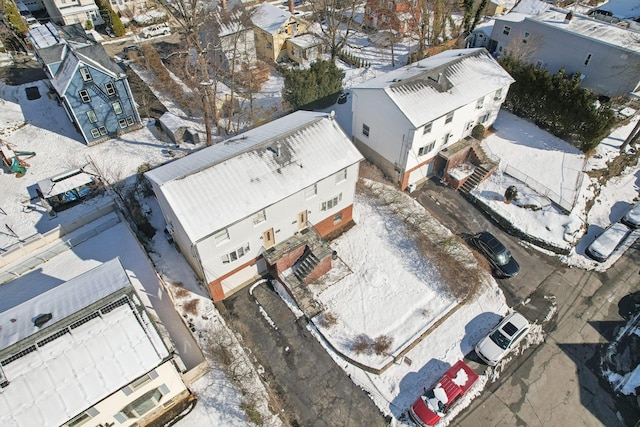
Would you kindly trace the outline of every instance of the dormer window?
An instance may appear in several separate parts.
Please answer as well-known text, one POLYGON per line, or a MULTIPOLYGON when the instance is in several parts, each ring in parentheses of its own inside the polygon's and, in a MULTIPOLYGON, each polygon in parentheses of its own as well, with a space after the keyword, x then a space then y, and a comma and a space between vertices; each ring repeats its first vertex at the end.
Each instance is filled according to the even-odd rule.
POLYGON ((88 67, 80 67, 79 70, 82 78, 84 82, 91 81, 92 79, 92 77, 88 67))

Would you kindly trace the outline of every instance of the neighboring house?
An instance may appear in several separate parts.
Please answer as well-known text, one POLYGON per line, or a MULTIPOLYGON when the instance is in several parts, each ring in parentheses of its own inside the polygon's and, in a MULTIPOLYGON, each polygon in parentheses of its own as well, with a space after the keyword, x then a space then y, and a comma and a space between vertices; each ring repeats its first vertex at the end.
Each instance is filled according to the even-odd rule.
POLYGON ((487 3, 486 7, 485 12, 484 11, 485 16, 492 16, 501 14, 505 12, 506 3, 505 0, 489 0, 487 3))
MULTIPOLYGON (((192 398, 183 381, 178 367, 182 364, 164 342, 146 307, 142 302, 118 258, 103 263, 67 281, 60 281, 34 269, 17 276, 4 270, 1 278, 13 278, 0 286, 0 323, 3 329, 0 338, 0 423, 3 427, 16 426, 121 426, 144 425, 152 420, 163 426, 168 421, 166 412, 192 398)), ((42 264, 43 258, 30 259, 32 265, 42 264)), ((23 264, 7 271, 26 269, 23 264)), ((59 268, 73 269, 72 265, 65 264, 59 268)))
POLYGON ((410 32, 414 31, 421 19, 421 3, 407 0, 389 0, 385 1, 377 0, 367 0, 364 13, 363 22, 364 26, 372 29, 393 31, 401 35, 410 32))
POLYGON ((278 7, 264 1, 252 11, 251 19, 255 27, 254 30, 257 56, 268 63, 281 62, 287 58, 286 42, 289 38, 307 33, 308 26, 307 22, 278 7))
POLYGON ((100 14, 99 9, 94 0, 77 0, 73 1, 61 0, 42 0, 49 16, 52 22, 58 25, 62 26, 66 25, 79 24, 86 28, 89 20, 94 28, 105 23, 100 14))
MULTIPOLYGON (((313 250, 312 246, 301 242, 298 237, 317 234, 324 237, 352 223, 352 208, 361 155, 349 140, 331 114, 299 111, 152 170, 145 174, 151 183, 166 221, 168 231, 200 279, 206 283, 214 302, 223 299, 268 271, 280 272, 294 265, 305 254, 313 250)), ((327 257, 317 256, 325 271, 330 265, 330 252, 328 265, 323 262, 327 257)))
POLYGON ((75 124, 87 145, 92 145, 140 128, 141 122, 131 91, 126 74, 107 54, 102 46, 85 33, 79 24, 59 28, 49 23, 29 31, 29 36, 36 51, 36 55, 50 81, 52 87, 71 121, 75 124))
POLYGON ((501 17, 496 17, 487 50, 496 56, 517 55, 554 73, 563 68, 567 74, 581 73, 581 86, 589 89, 598 94, 612 97, 629 95, 640 91, 640 43, 633 41, 640 39, 640 32, 583 15, 545 5, 547 9, 535 14, 513 12, 501 17))
POLYGON ((300 65, 305 66, 309 65, 319 59, 322 53, 322 41, 316 36, 312 34, 305 34, 287 39, 286 43, 287 53, 289 58, 300 65))
POLYGON ((451 149, 452 145, 470 135, 475 125, 482 124, 486 129, 494 123, 509 88, 514 80, 484 49, 471 49, 449 50, 377 77, 352 88, 352 135, 358 149, 403 190, 435 174, 444 177, 445 172, 454 165, 447 162, 435 162, 441 153, 451 149))

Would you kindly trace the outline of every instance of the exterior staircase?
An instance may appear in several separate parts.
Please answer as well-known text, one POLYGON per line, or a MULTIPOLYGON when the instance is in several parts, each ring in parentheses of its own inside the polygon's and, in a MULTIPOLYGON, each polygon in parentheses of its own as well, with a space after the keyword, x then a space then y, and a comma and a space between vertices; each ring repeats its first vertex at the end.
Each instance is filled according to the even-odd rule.
POLYGON ((471 156, 476 158, 476 167, 472 175, 468 177, 464 183, 460 188, 460 192, 466 195, 495 171, 499 165, 498 161, 491 159, 482 148, 478 142, 473 142, 471 149, 473 154, 471 156))
POLYGON ((320 261, 314 253, 307 247, 304 253, 292 268, 292 270, 296 278, 302 282, 304 282, 306 278, 315 268, 320 261))

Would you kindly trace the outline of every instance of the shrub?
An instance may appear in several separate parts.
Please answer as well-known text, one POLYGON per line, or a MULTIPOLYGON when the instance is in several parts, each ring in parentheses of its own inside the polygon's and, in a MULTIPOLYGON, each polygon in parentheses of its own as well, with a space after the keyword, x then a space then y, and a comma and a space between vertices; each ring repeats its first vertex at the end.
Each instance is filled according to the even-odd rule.
POLYGON ((372 344, 371 342, 371 338, 364 334, 360 334, 355 337, 353 342, 351 344, 351 350, 358 354, 368 353, 370 349, 372 344))
POLYGON ((481 124, 477 124, 472 130, 471 136, 476 139, 480 141, 484 138, 485 131, 485 127, 481 124))
POLYGON ((263 418, 259 411, 255 407, 255 402, 242 402, 240 406, 244 411, 248 419, 255 425, 262 426, 264 422, 263 418))
POLYGON ((381 355, 387 352, 391 346, 393 342, 392 338, 386 335, 382 335, 377 337, 374 341, 373 345, 373 349, 376 355, 381 355))
POLYGON ((506 204, 507 203, 511 203, 517 196, 517 188, 513 185, 508 187, 505 191, 505 195, 504 195, 506 204))

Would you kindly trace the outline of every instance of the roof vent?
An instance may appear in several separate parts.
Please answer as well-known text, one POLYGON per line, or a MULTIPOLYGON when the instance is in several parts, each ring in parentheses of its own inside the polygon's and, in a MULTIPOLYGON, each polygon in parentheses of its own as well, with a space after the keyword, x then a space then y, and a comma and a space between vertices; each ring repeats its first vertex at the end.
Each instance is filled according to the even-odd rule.
POLYGON ((39 328, 43 326, 45 324, 52 319, 52 314, 50 313, 45 313, 47 314, 42 314, 36 317, 33 321, 35 326, 39 328))
POLYGON ((276 145, 276 156, 279 157, 281 156, 281 145, 283 145, 279 142, 277 142, 276 145))
POLYGON ((567 23, 568 23, 572 20, 573 16, 573 12, 571 11, 570 11, 566 14, 564 22, 567 23))

